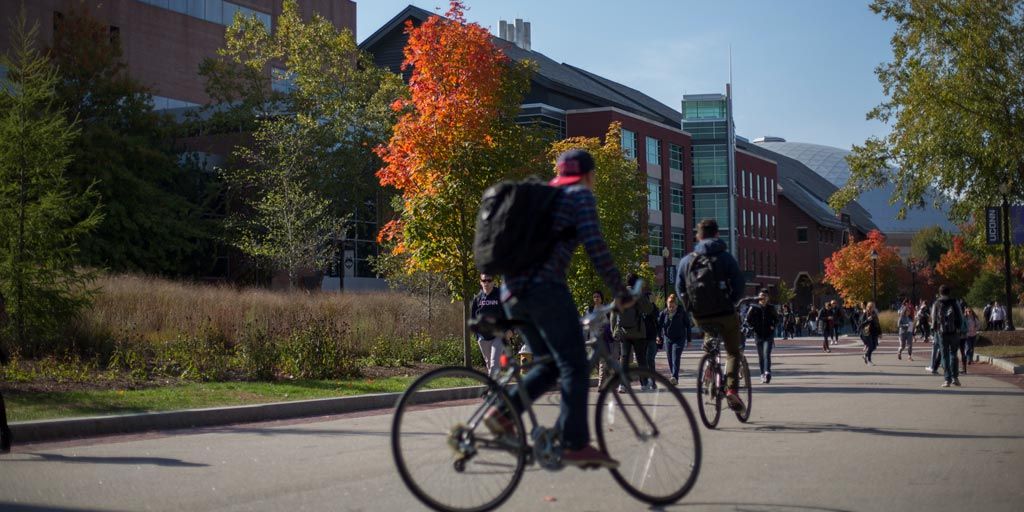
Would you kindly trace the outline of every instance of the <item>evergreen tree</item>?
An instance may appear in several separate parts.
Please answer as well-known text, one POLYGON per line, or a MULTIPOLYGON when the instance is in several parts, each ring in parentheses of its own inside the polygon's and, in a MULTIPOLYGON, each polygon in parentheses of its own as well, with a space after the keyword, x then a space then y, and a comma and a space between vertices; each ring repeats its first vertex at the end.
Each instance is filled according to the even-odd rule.
POLYGON ((105 26, 84 11, 73 9, 54 30, 54 41, 49 53, 58 71, 57 94, 69 121, 76 121, 81 133, 71 146, 73 158, 67 174, 79 193, 92 186, 101 195, 105 217, 95 231, 81 240, 78 260, 83 265, 121 271, 139 271, 164 275, 201 274, 208 269, 196 265, 204 260, 196 256, 208 248, 212 238, 211 227, 203 221, 204 205, 213 176, 181 165, 173 144, 177 123, 153 109, 150 92, 127 74, 119 41, 105 26))
POLYGON ((25 356, 35 356, 59 339, 61 329, 90 299, 89 274, 81 272, 75 266, 79 240, 93 231, 101 219, 95 192, 90 186, 77 192, 63 174, 72 158, 72 147, 78 132, 62 111, 56 91, 58 77, 50 62, 33 46, 37 38, 37 27, 28 29, 23 12, 19 20, 11 23, 12 52, 0 58, 7 71, 6 80, 0 84, 0 290, 8 299, 13 337, 25 356))

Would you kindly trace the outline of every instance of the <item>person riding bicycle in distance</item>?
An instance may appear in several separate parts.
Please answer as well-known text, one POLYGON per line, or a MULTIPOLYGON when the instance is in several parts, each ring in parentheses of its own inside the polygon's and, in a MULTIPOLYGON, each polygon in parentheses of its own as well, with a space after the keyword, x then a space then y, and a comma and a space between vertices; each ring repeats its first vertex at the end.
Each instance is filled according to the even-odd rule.
POLYGON ((740 349, 741 343, 740 322, 735 305, 741 299, 745 284, 745 280, 735 259, 728 251, 725 243, 718 238, 718 225, 715 219, 702 219, 698 225, 697 235, 698 241, 694 251, 681 260, 675 286, 678 295, 696 323, 705 333, 704 352, 710 351, 712 338, 716 333, 722 338, 726 351, 726 397, 729 407, 735 411, 743 411, 745 407, 737 392, 738 386, 738 359, 741 355, 740 349))
MULTIPOLYGON (((502 301, 509 319, 522 322, 520 332, 533 351, 535 360, 549 354, 553 356, 553 361, 533 367, 521 382, 531 401, 560 383, 561 407, 557 425, 561 433, 562 463, 572 466, 618 468, 618 462, 591 444, 587 413, 587 402, 590 378, 585 343, 580 325, 580 317, 567 284, 567 273, 576 246, 582 244, 594 267, 616 299, 620 308, 628 307, 634 300, 624 284, 599 227, 596 202, 593 194, 595 165, 592 156, 584 150, 574 149, 561 154, 557 161, 557 176, 549 184, 563 189, 552 210, 552 227, 555 233, 562 233, 544 262, 539 267, 504 276, 502 288, 502 301)), ((494 408, 485 415, 484 423, 492 433, 499 436, 513 433, 515 427, 505 411, 494 408)), ((518 389, 511 389, 512 406, 521 414, 524 409, 518 389)))

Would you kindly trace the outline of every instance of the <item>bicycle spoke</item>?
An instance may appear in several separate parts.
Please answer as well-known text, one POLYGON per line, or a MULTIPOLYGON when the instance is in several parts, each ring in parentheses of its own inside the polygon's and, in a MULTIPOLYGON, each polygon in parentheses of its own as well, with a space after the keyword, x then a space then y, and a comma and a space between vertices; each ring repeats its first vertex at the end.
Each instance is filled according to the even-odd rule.
POLYGON ((392 453, 404 483, 424 503, 437 510, 477 511, 495 508, 510 495, 521 477, 525 460, 522 422, 515 418, 515 435, 496 437, 479 419, 495 402, 507 405, 508 398, 482 373, 462 368, 444 368, 426 374, 411 385, 397 405, 392 430, 392 453), (451 383, 462 385, 457 389, 451 389, 451 383))

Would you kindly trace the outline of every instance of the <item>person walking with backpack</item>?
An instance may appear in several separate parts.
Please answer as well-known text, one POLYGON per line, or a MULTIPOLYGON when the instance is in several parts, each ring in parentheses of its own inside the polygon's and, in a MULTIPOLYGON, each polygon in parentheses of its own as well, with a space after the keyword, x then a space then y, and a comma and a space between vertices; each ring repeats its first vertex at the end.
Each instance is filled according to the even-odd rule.
MULTIPOLYGON (((659 335, 658 317, 660 312, 651 299, 651 293, 646 292, 647 299, 651 304, 651 311, 643 315, 644 327, 646 339, 646 345, 647 355, 646 366, 653 371, 656 371, 656 355, 662 344, 658 341, 659 335)), ((647 384, 647 389, 652 390, 656 390, 656 385, 652 378, 647 384)))
MULTIPOLYGON (((591 332, 587 333, 588 338, 596 337, 599 341, 604 343, 611 358, 616 359, 620 358, 620 343, 614 340, 611 333, 610 324, 610 313, 608 319, 604 326, 603 331, 599 333, 591 332)), ((598 375, 598 390, 602 389, 605 382, 611 377, 611 368, 603 359, 599 362, 598 375)), ((590 314, 597 308, 604 304, 604 293, 600 290, 595 290, 592 295, 592 304, 586 308, 585 313, 590 314)))
POLYGON ((989 325, 991 330, 999 331, 1004 329, 1004 327, 1006 316, 1006 310, 1002 307, 998 301, 993 303, 993 305, 990 314, 990 318, 989 325))
POLYGON ((991 323, 990 319, 993 306, 993 302, 989 301, 983 309, 982 319, 984 321, 983 331, 991 331, 991 323))
POLYGON ((761 383, 771 383, 771 355, 774 344, 774 338, 775 328, 778 323, 778 317, 774 307, 769 302, 767 293, 763 291, 758 294, 758 301, 749 308, 744 321, 753 329, 757 348, 761 377, 761 383))
POLYGON ((957 302, 951 296, 951 289, 950 285, 942 284, 939 290, 939 296, 932 306, 933 332, 940 351, 945 378, 942 387, 947 387, 951 385, 960 386, 959 376, 959 365, 957 361, 957 350, 959 342, 959 333, 963 320, 963 315, 957 302))
MULTIPOLYGON (((620 363, 624 370, 630 367, 631 360, 634 355, 639 368, 646 368, 648 360, 647 349, 647 337, 644 315, 650 314, 655 308, 645 294, 641 294, 634 304, 612 314, 611 325, 614 339, 621 343, 621 354, 620 363)), ((630 274, 627 279, 627 287, 633 287, 638 279, 638 275, 630 274)), ((646 392, 649 388, 649 383, 641 381, 641 389, 646 392)), ((627 384, 620 384, 619 393, 625 393, 627 384)))
MULTIPOLYGON (((494 282, 494 276, 487 274, 480 274, 481 291, 473 299, 471 305, 471 318, 478 318, 490 317, 501 321, 507 317, 500 301, 500 293, 494 282)), ((482 354, 488 374, 493 378, 497 376, 501 369, 500 360, 501 355, 505 353, 505 344, 501 335, 486 339, 483 335, 477 334, 477 342, 482 354)))
POLYGON ((878 338, 881 333, 881 328, 876 308, 874 302, 868 302, 860 316, 860 321, 858 325, 862 340, 866 348, 865 354, 862 356, 866 365, 873 366, 872 355, 878 344, 878 338))
MULTIPOLYGON (((594 268, 614 297, 619 307, 629 307, 634 300, 629 290, 625 287, 599 226, 596 200, 594 196, 595 168, 593 157, 587 151, 576 149, 562 153, 557 160, 557 177, 548 184, 558 190, 544 207, 548 217, 544 225, 552 234, 551 247, 529 264, 500 271, 504 278, 501 297, 508 318, 523 323, 520 332, 537 359, 550 355, 554 359, 534 366, 518 385, 510 389, 513 411, 495 407, 485 413, 483 422, 494 436, 516 435, 514 422, 507 416, 522 413, 524 397, 532 401, 555 386, 560 385, 561 403, 557 427, 561 433, 562 463, 567 466, 617 468, 620 464, 591 443, 587 412, 590 373, 579 315, 567 282, 567 274, 576 247, 582 244, 594 268)), ((496 250, 500 244, 495 243, 493 252, 479 246, 475 240, 474 251, 478 266, 494 257, 520 256, 496 250)), ((482 204, 477 226, 495 218, 485 218, 485 204, 482 204)), ((477 237, 488 240, 493 233, 477 228, 477 237)))
POLYGON ((817 324, 819 313, 816 307, 812 305, 808 313, 807 317, 808 335, 813 335, 817 334, 817 324))
POLYGON ((726 244, 718 238, 719 231, 717 222, 713 219, 702 219, 698 225, 697 234, 698 242, 694 251, 683 258, 680 263, 680 268, 675 285, 677 293, 686 308, 692 315, 696 324, 705 332, 704 351, 708 352, 711 339, 717 333, 723 340, 726 351, 726 397, 730 409, 738 412, 746 409, 737 392, 738 386, 738 359, 740 355, 740 321, 735 305, 740 299, 746 283, 735 258, 727 251, 726 244))
POLYGON ((821 335, 824 340, 821 345, 821 350, 824 352, 832 352, 832 349, 828 347, 828 342, 832 337, 832 322, 833 318, 832 303, 827 301, 821 308, 821 313, 818 314, 818 322, 821 327, 821 335))
POLYGON ((692 326, 687 312, 677 304, 677 296, 673 293, 668 296, 665 309, 659 314, 658 323, 658 342, 664 345, 671 376, 670 380, 672 384, 678 384, 681 357, 685 347, 690 341, 690 330, 692 326))

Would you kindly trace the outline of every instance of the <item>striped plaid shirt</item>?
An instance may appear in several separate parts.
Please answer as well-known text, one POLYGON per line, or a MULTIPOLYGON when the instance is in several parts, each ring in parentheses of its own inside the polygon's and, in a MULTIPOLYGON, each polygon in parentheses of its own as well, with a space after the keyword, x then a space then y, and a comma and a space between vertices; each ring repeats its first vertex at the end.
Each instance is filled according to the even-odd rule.
POLYGON ((598 273, 615 296, 624 296, 628 293, 622 282, 621 276, 613 261, 612 256, 600 230, 595 197, 589 189, 580 185, 573 185, 565 188, 553 213, 553 230, 559 232, 575 228, 575 235, 558 241, 548 259, 539 269, 533 268, 514 275, 505 276, 502 292, 502 300, 507 301, 524 293, 531 283, 566 283, 568 271, 575 248, 581 243, 598 273))

